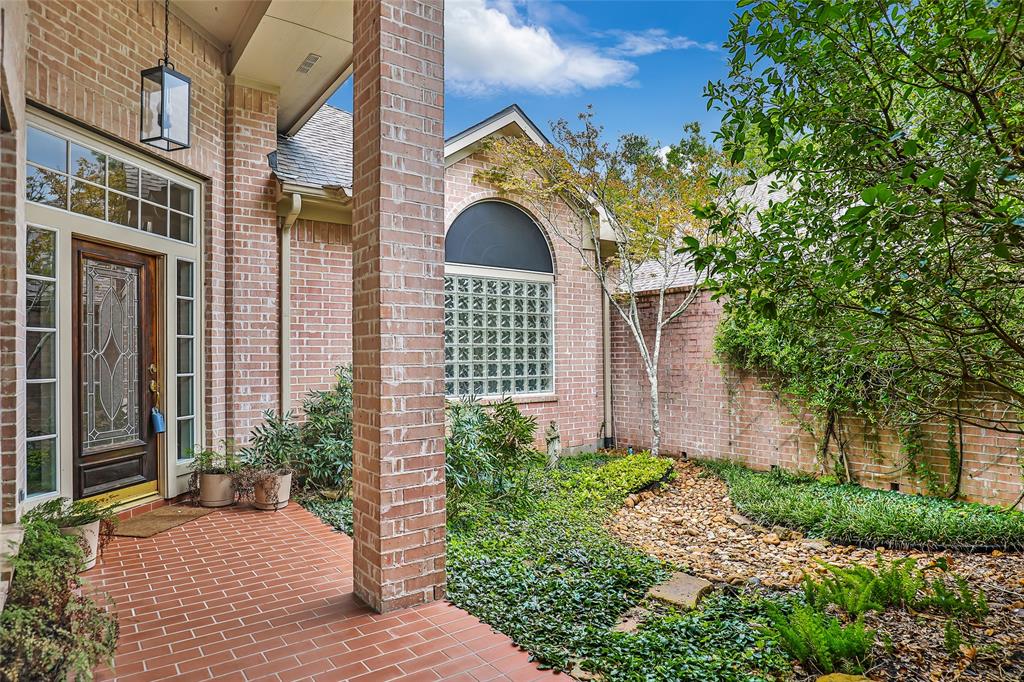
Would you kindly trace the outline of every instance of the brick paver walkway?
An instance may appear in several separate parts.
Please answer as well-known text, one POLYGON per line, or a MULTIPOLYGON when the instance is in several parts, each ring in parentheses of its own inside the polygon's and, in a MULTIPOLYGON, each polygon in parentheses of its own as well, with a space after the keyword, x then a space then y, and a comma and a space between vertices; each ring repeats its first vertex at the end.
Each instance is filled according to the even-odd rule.
POLYGON ((280 512, 260 512, 245 508, 222 509, 148 539, 115 538, 98 565, 84 576, 115 600, 122 630, 113 672, 102 669, 96 679, 127 682, 164 680, 319 681, 448 680, 454 682, 479 682, 485 680, 535 680, 553 677, 537 669, 510 640, 452 604, 438 603, 381 616, 359 603, 352 594, 351 541, 294 503, 280 512))

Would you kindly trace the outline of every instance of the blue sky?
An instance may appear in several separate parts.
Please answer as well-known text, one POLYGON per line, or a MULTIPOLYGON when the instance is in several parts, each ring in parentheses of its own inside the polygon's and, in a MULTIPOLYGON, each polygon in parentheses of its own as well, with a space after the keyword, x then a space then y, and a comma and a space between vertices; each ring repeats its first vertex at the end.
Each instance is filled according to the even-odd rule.
MULTIPOLYGON (((707 111, 703 92, 706 82, 727 76, 727 53, 722 49, 736 5, 734 1, 653 1, 446 0, 446 135, 450 136, 515 102, 547 133, 551 120, 571 118, 591 103, 610 137, 625 132, 641 133, 664 144, 678 141, 685 122, 698 120, 708 135, 719 126, 720 114, 707 111)), ((343 108, 351 109, 351 82, 345 84, 329 101, 343 108)))

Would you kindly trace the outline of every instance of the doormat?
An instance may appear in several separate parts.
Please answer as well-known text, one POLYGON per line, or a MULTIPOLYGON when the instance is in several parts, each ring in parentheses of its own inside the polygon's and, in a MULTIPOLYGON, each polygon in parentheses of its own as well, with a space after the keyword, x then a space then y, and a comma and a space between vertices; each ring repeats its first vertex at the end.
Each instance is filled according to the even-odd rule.
POLYGON ((213 508, 172 505, 166 505, 122 521, 117 524, 114 535, 123 537, 146 538, 183 524, 212 512, 213 508))

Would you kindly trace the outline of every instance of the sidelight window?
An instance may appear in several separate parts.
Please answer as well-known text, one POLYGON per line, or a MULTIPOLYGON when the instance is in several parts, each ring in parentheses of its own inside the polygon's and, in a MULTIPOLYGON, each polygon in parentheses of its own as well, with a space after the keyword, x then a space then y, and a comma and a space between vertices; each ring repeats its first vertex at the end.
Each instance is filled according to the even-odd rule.
POLYGON ((56 492, 58 484, 58 451, 57 296, 57 241, 55 232, 30 226, 27 231, 26 250, 26 330, 25 334, 26 372, 26 431, 27 495, 32 496, 56 492))

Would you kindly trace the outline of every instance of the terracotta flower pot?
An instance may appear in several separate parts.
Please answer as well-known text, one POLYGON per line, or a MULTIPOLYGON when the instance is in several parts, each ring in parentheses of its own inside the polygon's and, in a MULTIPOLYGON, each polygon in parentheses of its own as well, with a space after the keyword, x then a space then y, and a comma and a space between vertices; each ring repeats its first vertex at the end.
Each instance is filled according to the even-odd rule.
POLYGON ((234 492, 231 475, 226 474, 200 474, 199 495, 200 505, 204 507, 220 507, 232 505, 234 501, 234 492))
POLYGON ((60 532, 66 535, 71 535, 82 538, 85 546, 85 562, 82 570, 87 570, 91 568, 96 564, 98 551, 100 524, 100 520, 95 521, 84 525, 60 528, 60 532))
POLYGON ((253 507, 263 510, 272 510, 285 508, 289 502, 292 473, 276 473, 265 481, 255 486, 254 493, 253 507))

